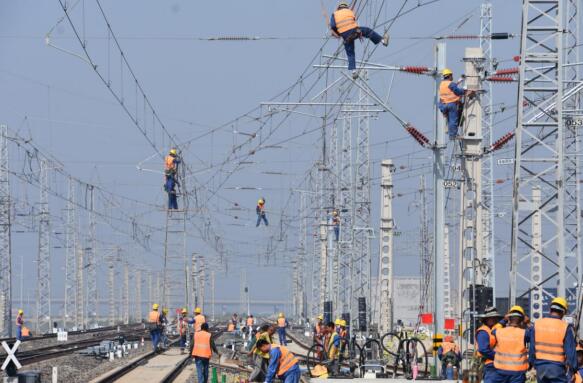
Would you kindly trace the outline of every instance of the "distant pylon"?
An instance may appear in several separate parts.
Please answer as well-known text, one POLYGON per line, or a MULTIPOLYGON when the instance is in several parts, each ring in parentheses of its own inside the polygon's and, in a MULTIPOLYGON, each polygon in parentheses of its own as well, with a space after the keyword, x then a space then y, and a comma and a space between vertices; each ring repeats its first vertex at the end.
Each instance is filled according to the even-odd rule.
POLYGON ((37 262, 37 290, 36 333, 41 334, 47 333, 52 329, 51 312, 50 249, 50 223, 48 193, 48 179, 49 165, 46 160, 40 160, 40 193, 38 222, 39 238, 37 262))
POLYGON ((77 287, 76 279, 77 275, 77 225, 75 189, 74 180, 69 177, 68 184, 68 195, 66 213, 65 242, 65 288, 63 314, 63 325, 65 329, 69 329, 69 324, 73 323, 73 327, 81 327, 82 323, 77 322, 76 314, 77 300, 77 295, 76 291, 77 287))
POLYGON ((89 220, 89 228, 88 241, 85 252, 87 283, 87 317, 88 327, 92 328, 98 325, 97 321, 98 301, 97 278, 97 270, 96 239, 95 199, 93 186, 89 186, 90 199, 89 220))
POLYGON ((7 141, 7 125, 2 124, 0 127, 0 293, 4 301, 4 309, 0 316, 0 336, 5 337, 12 337, 12 298, 11 233, 10 208, 11 204, 10 196, 8 148, 7 141))

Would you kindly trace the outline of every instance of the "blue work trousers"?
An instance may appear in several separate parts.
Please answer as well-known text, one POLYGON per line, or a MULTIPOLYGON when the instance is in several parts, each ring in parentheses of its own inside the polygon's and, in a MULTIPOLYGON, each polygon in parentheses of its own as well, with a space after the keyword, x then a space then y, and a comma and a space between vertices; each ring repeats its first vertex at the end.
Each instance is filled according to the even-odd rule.
POLYGON ((21 326, 17 326, 16 329, 16 339, 21 341, 23 340, 22 333, 22 328, 21 326))
POLYGON ((301 375, 301 370, 296 366, 297 367, 293 367, 281 376, 279 376, 280 380, 284 383, 299 383, 301 375))
POLYGON ((493 365, 494 364, 490 364, 486 366, 485 365, 483 372, 483 383, 495 383, 496 375, 496 371, 493 365))
POLYGON ((567 383, 570 381, 568 378, 564 367, 555 364, 549 363, 547 363, 535 366, 537 374, 537 383, 567 383))
POLYGON ((175 192, 169 192, 168 195, 168 209, 172 209, 177 210, 178 208, 177 200, 177 196, 175 192))
POLYGON ((335 241, 337 242, 339 241, 340 227, 338 226, 334 226, 335 241))
POLYGON ((494 382, 497 383, 525 383, 526 379, 526 372, 522 373, 517 373, 507 372, 499 370, 495 370, 494 382))
POLYGON ((268 221, 265 214, 264 213, 262 214, 257 214, 257 220, 256 227, 258 227, 263 219, 265 226, 268 226, 268 221))
POLYGON ((440 111, 443 113, 447 120, 448 130, 448 134, 450 139, 454 139, 458 134, 459 119, 460 107, 459 103, 455 102, 456 103, 440 104, 440 111))
MULTIPOLYGON (((348 70, 356 70, 356 64, 355 45, 354 41, 350 42, 345 41, 356 31, 353 29, 340 33, 344 41, 344 45, 348 61, 348 70)), ((382 41, 382 36, 370 28, 366 27, 359 27, 360 30, 363 37, 370 39, 375 45, 382 41)))
POLYGON ((198 382, 199 383, 208 383, 209 369, 209 359, 203 358, 197 358, 199 357, 195 358, 195 364, 197 372, 198 382))
POLYGON ((151 339, 154 351, 156 351, 157 350, 160 339, 160 335, 161 335, 160 329, 154 329, 150 331, 151 339))
POLYGON ((277 330, 279 338, 279 341, 281 345, 286 346, 287 344, 286 335, 286 331, 285 327, 279 327, 277 330))
POLYGON ((185 348, 186 344, 186 334, 180 336, 179 346, 181 349, 181 350, 185 348))

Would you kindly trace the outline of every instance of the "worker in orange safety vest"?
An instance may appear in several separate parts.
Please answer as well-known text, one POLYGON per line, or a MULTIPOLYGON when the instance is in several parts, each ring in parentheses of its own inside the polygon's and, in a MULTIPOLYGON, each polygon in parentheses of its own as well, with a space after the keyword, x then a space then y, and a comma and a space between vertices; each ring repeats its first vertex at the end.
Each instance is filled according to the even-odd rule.
POLYGON ((149 314, 148 321, 148 326, 150 331, 151 339, 154 351, 156 353, 160 339, 161 333, 161 315, 159 311, 159 304, 156 303, 152 305, 152 310, 149 314))
POLYGON ((286 334, 286 329, 288 325, 288 322, 283 313, 279 313, 277 321, 277 330, 279 339, 279 343, 284 346, 287 345, 286 334))
POLYGON ((256 345, 263 353, 269 353, 269 364, 265 380, 265 383, 273 383, 276 376, 284 383, 299 383, 301 375, 298 359, 293 354, 287 347, 279 345, 273 345, 261 338, 256 345))
POLYGON ((199 331, 194 334, 193 343, 192 356, 194 359, 196 367, 198 379, 198 383, 208 383, 209 367, 210 360, 214 351, 220 359, 220 355, 212 338, 212 335, 209 331, 208 323, 202 323, 199 331))
POLYGON ((186 342, 188 334, 188 325, 189 321, 187 317, 188 312, 186 308, 182 308, 181 312, 181 316, 178 318, 178 322, 177 325, 180 338, 179 347, 180 345, 181 354, 183 354, 186 346, 186 342))
POLYGON ((514 305, 506 316, 508 323, 507 327, 501 328, 493 329, 492 333, 496 339, 494 365, 496 376, 496 383, 524 383, 526 380, 526 373, 529 368, 527 346, 530 342, 530 333, 526 331, 525 327, 523 323, 526 317, 526 315, 522 307, 514 305))
POLYGON ((477 346, 477 350, 476 355, 481 358, 484 365, 483 372, 483 383, 495 383, 496 373, 494 366, 494 361, 495 353, 494 349, 496 342, 496 340, 492 333, 492 331, 498 324, 502 317, 497 311, 495 307, 488 307, 481 316, 482 326, 478 328, 475 335, 477 346))
POLYGON ((445 336, 444 340, 441 345, 438 349, 438 357, 441 362, 442 367, 441 374, 443 379, 446 379, 447 366, 450 364, 458 368, 459 371, 461 356, 461 351, 459 347, 455 342, 453 336, 449 335, 445 336))

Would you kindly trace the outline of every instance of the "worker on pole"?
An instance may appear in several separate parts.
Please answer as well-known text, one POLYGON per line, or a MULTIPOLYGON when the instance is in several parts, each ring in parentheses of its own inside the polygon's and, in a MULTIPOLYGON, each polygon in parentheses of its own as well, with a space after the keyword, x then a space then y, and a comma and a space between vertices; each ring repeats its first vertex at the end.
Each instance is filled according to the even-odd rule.
POLYGON ((451 141, 458 137, 458 128, 460 120, 461 108, 461 97, 465 95, 469 95, 473 94, 473 91, 467 91, 459 87, 457 83, 452 81, 453 79, 453 72, 449 69, 445 68, 442 72, 443 79, 440 84, 439 89, 439 109, 446 118, 448 127, 448 134, 451 141))
POLYGON ((343 40, 348 62, 348 70, 352 71, 352 75, 354 79, 358 78, 358 72, 356 69, 355 40, 360 39, 364 37, 369 39, 376 45, 382 42, 385 47, 388 46, 389 38, 387 32, 383 37, 372 29, 364 26, 359 26, 356 20, 356 15, 350 7, 347 1, 340 1, 335 12, 331 16, 329 25, 332 35, 343 40))
POLYGON ((496 373, 494 366, 495 351, 494 350, 496 340, 492 332, 502 317, 497 311, 495 307, 490 307, 485 310, 484 315, 481 315, 482 326, 477 329, 475 337, 478 348, 477 354, 481 359, 484 365, 483 374, 483 383, 495 383, 496 373))
POLYGON ((269 364, 265 380, 265 383, 273 383, 274 379, 276 376, 284 383, 299 383, 301 375, 298 359, 293 354, 287 347, 280 345, 273 345, 263 339, 262 339, 257 342, 257 348, 263 352, 269 354, 269 364))
POLYGON ((176 187, 180 185, 179 184, 176 177, 166 177, 165 183, 164 185, 164 189, 168 196, 168 210, 178 210, 177 193, 176 187))
POLYGON ((194 359, 197 371, 198 383, 208 383, 209 365, 213 352, 217 354, 220 359, 220 355, 212 338, 212 335, 209 331, 208 323, 203 323, 199 331, 194 334, 193 343, 192 356, 194 359))
POLYGON ((186 342, 188 334, 188 320, 187 316, 188 312, 186 308, 182 308, 181 312, 181 316, 178 318, 178 322, 177 325, 180 338, 179 345, 181 352, 181 354, 184 354, 184 351, 186 346, 186 342))
POLYGON ((529 362, 534 365, 537 375, 537 379, 539 383, 565 383, 570 382, 574 373, 578 370, 577 365, 576 345, 573 327, 562 319, 568 312, 568 304, 566 300, 560 296, 552 300, 550 308, 550 315, 535 321, 534 326, 529 329, 530 335, 529 362))
POLYGON ((24 325, 24 321, 23 317, 24 311, 21 309, 19 309, 18 312, 16 319, 16 339, 21 341, 23 340, 23 336, 22 331, 24 325))
POLYGON ((494 365, 496 376, 495 383, 524 383, 526 380, 526 373, 529 368, 527 346, 530 342, 530 333, 525 328, 524 322, 526 315, 522 307, 513 305, 506 317, 508 321, 508 327, 493 329, 492 333, 496 340, 494 361, 494 365))
POLYGON ((181 161, 179 157, 175 148, 171 148, 173 149, 170 149, 169 153, 165 158, 165 176, 168 177, 175 177, 175 176, 177 172, 178 165, 181 161))
POLYGON ((150 332, 152 344, 153 346, 154 352, 157 352, 158 344, 160 340, 161 320, 159 310, 159 304, 155 303, 152 307, 152 311, 149 313, 148 324, 150 332))
POLYGON ((260 224, 263 219, 263 223, 264 221, 265 226, 268 226, 268 221, 266 217, 265 206, 265 199, 261 197, 258 201, 256 208, 257 220, 256 227, 259 227, 260 224))
POLYGON ((286 329, 288 325, 288 322, 283 313, 279 313, 277 321, 278 328, 277 330, 280 344, 285 346, 287 345, 286 334, 286 329))
POLYGON ((335 237, 335 241, 338 242, 339 241, 340 227, 340 218, 337 210, 334 210, 332 213, 332 223, 335 237))

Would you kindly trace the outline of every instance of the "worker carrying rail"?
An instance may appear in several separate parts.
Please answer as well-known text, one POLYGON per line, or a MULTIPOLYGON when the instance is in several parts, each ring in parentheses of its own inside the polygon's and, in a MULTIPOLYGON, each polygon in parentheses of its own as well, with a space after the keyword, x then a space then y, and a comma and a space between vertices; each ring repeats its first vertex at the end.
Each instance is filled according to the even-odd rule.
POLYGON ((386 32, 383 37, 370 28, 358 25, 355 14, 347 1, 340 1, 335 12, 331 16, 329 25, 333 36, 343 39, 345 49, 348 62, 348 70, 352 71, 352 75, 354 79, 358 78, 358 72, 356 69, 355 40, 360 39, 364 37, 369 39, 376 45, 382 42, 385 47, 388 46, 389 38, 386 32))
POLYGON ((448 134, 451 141, 458 137, 458 129, 460 121, 461 107, 461 97, 465 95, 471 95, 475 92, 465 90, 459 87, 457 82, 453 82, 453 72, 449 69, 445 68, 442 72, 443 79, 440 84, 439 89, 439 109, 447 120, 448 134))
POLYGON ((265 379, 265 383, 273 383, 276 376, 284 383, 299 383, 301 375, 298 359, 293 354, 287 347, 280 345, 273 345, 263 338, 257 341, 256 347, 262 352, 269 354, 269 364, 267 374, 265 379))
POLYGON ((568 312, 568 304, 566 300, 560 296, 552 300, 550 308, 550 315, 535 321, 534 326, 529 329, 530 332, 529 363, 535 367, 536 371, 537 379, 539 383, 566 383, 572 381, 573 374, 577 372, 577 365, 576 344, 574 331, 572 326, 562 319, 568 312))
POLYGON ((496 328, 492 330, 496 342, 494 359, 495 379, 495 383, 524 383, 526 380, 526 373, 529 368, 527 346, 530 342, 530 332, 526 330, 525 323, 526 315, 522 307, 518 306, 513 306, 505 318, 508 322, 507 327, 501 328, 496 328))

